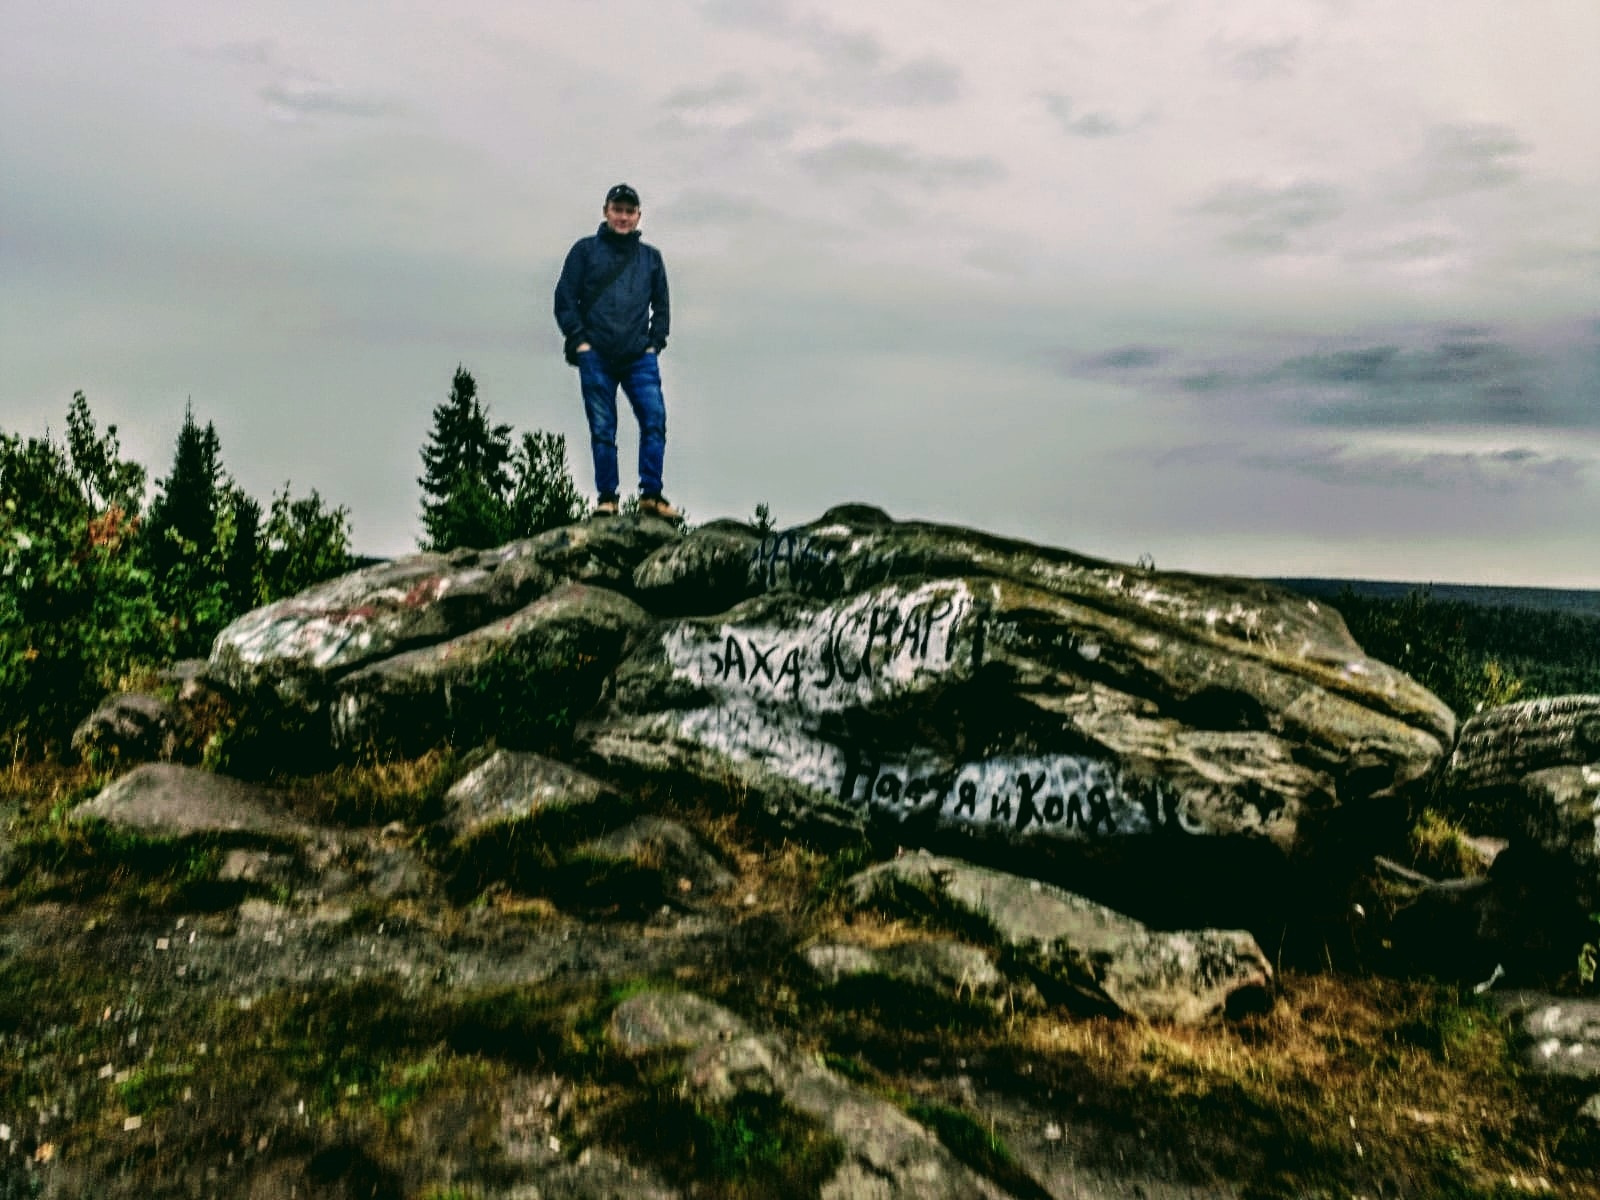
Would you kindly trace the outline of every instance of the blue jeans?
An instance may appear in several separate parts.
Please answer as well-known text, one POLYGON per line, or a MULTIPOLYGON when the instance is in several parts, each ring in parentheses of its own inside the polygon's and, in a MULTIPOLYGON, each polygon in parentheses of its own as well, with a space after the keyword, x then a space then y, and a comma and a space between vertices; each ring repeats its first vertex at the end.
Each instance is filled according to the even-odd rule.
POLYGON ((616 393, 619 385, 629 400, 640 429, 638 468, 641 493, 648 495, 661 494, 666 428, 666 420, 657 355, 648 351, 620 370, 606 363, 598 352, 590 350, 578 353, 579 376, 590 433, 597 493, 604 497, 618 495, 619 476, 616 441, 617 425, 616 393))

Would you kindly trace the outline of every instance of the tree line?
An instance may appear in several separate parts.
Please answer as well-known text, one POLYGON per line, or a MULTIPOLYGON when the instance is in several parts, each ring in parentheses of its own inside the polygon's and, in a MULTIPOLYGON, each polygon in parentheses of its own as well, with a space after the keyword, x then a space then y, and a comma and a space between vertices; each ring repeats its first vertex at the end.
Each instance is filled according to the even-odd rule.
MULTIPOLYGON (((100 428, 81 390, 67 409, 65 438, 0 433, 0 736, 11 761, 61 751, 75 724, 107 694, 140 681, 174 659, 205 655, 217 633, 240 614, 352 569, 349 510, 327 504, 315 489, 296 497, 287 481, 266 505, 247 494, 226 470, 217 430, 187 406, 169 470, 150 487, 146 468, 124 458, 115 424, 100 428)), ((422 550, 494 546, 582 518, 586 507, 567 470, 564 436, 538 431, 513 442, 510 426, 493 422, 470 373, 459 366, 422 450, 422 550)))

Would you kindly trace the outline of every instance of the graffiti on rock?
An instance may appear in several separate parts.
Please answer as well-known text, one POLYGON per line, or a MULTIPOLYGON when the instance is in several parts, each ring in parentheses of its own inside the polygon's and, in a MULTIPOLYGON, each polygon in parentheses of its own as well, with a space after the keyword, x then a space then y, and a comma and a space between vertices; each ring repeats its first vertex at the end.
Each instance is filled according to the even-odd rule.
POLYGON ((905 690, 917 681, 980 665, 983 651, 982 615, 964 584, 941 581, 898 594, 870 594, 841 607, 826 609, 788 627, 723 625, 714 629, 678 627, 667 634, 664 647, 677 676, 729 696, 747 694, 757 701, 788 704, 812 711, 835 711, 905 690))
POLYGON ((803 594, 831 596, 887 580, 892 573, 896 553, 860 552, 847 540, 854 532, 845 527, 828 531, 833 536, 819 537, 816 531, 802 528, 769 533, 752 549, 750 557, 750 580, 763 590, 789 589, 803 594))
POLYGON ((903 762, 857 745, 834 729, 824 736, 825 718, 881 703, 957 674, 968 675, 983 663, 986 610, 962 581, 943 580, 903 591, 881 587, 845 603, 791 617, 784 625, 679 625, 665 632, 662 645, 676 677, 713 696, 715 703, 680 716, 681 736, 738 761, 751 762, 852 807, 900 821, 925 820, 947 827, 1003 830, 1010 835, 1089 839, 1206 831, 1191 820, 1179 794, 1159 781, 1123 772, 1113 763, 1076 755, 999 756, 958 765, 913 751, 903 762))
POLYGON ((1113 764, 1087 757, 1067 755, 1001 756, 948 769, 881 762, 859 754, 846 754, 837 790, 838 800, 904 821, 919 813, 937 814, 940 823, 1006 828, 1016 834, 1046 833, 1066 837, 1102 837, 1162 832, 1201 833, 1205 830, 1189 821, 1179 794, 1159 781, 1120 772, 1113 764))

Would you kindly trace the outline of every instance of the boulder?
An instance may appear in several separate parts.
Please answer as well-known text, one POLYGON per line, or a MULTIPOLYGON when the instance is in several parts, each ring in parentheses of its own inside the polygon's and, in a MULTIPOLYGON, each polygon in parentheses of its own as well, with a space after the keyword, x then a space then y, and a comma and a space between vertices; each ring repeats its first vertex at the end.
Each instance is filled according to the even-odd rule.
MULTIPOLYGON (((601 708, 578 728, 583 751, 615 773, 684 774, 748 795, 779 825, 824 838, 869 832, 888 844, 941 846, 976 839, 1059 864, 1025 869, 1080 879, 1087 860, 1109 879, 1131 880, 1206 861, 1191 892, 1221 902, 1238 879, 1265 881, 1274 864, 1350 854, 1342 870, 1400 834, 1418 795, 1454 739, 1454 714, 1406 676, 1364 655, 1333 610, 1258 582, 1145 572, 952 527, 905 523, 857 506, 753 543, 741 601, 723 612, 665 620, 641 635, 614 675, 601 708)), ((739 538, 722 529, 702 556, 696 530, 640 568, 671 576, 673 594, 740 595, 731 567, 739 538)), ((1237 923, 1253 903, 1247 895, 1222 915, 1237 923)))
POLYGON ((930 915, 942 923, 957 925, 971 938, 983 938, 1028 971, 1044 990, 1101 1008, 1147 1019, 1193 1024, 1229 1013, 1263 1006, 1270 992, 1273 969, 1251 935, 1242 931, 1153 931, 1136 920, 1045 883, 927 854, 915 854, 876 866, 853 877, 846 886, 857 902, 930 915))
POLYGON ((1529 847, 1556 876, 1551 881, 1566 890, 1575 906, 1585 912, 1600 912, 1600 757, 1593 764, 1553 767, 1531 772, 1521 779, 1523 803, 1519 806, 1519 846, 1529 847))
POLYGON ((662 898, 681 902, 706 898, 733 886, 737 879, 687 828, 673 821, 653 816, 642 816, 619 828, 579 846, 577 851, 597 859, 608 859, 654 873, 657 878, 657 888, 662 898))
POLYGON ((835 509, 811 524, 764 535, 726 520, 681 535, 663 523, 622 518, 584 523, 491 551, 415 556, 358 572, 242 618, 218 637, 209 669, 227 683, 301 713, 300 726, 346 753, 368 745, 414 749, 443 740, 548 748, 576 717, 575 761, 624 785, 680 783, 736 799, 749 813, 818 845, 862 842, 955 851, 1065 883, 1154 924, 1248 925, 1267 937, 1304 896, 1336 894, 1374 853, 1392 845, 1454 736, 1454 714, 1409 678, 1363 654, 1333 610, 1260 582, 1139 570, 961 528, 895 520, 859 504, 835 509))
POLYGON ((1556 975, 1567 968, 1589 929, 1588 915, 1600 910, 1600 696, 1571 695, 1510 704, 1472 716, 1464 725, 1441 782, 1445 803, 1479 831, 1504 837, 1509 845, 1495 860, 1491 900, 1499 928, 1511 932, 1500 952, 1505 961, 1523 963, 1528 969, 1513 979, 1556 975))
POLYGON ((359 668, 419 647, 451 640, 521 608, 564 582, 579 582, 626 590, 636 566, 677 532, 663 522, 630 518, 569 526, 488 551, 459 550, 447 555, 424 553, 382 563, 324 582, 298 595, 247 613, 218 634, 209 661, 208 671, 243 695, 253 695, 270 688, 283 701, 317 708, 332 681, 359 668))
POLYGON ((861 1089, 792 1050, 781 1037, 755 1032, 738 1016, 705 999, 689 993, 646 993, 628 998, 613 1011, 610 1036, 624 1053, 636 1055, 665 1050, 687 1051, 683 1060, 684 1085, 690 1097, 719 1104, 750 1095, 770 1097, 817 1122, 845 1148, 845 1161, 818 1194, 840 1200, 850 1197, 879 1197, 890 1200, 1005 1200, 1007 1193, 961 1164, 930 1132, 892 1104, 861 1089))
POLYGON ((274 792, 196 768, 167 764, 144 764, 108 785, 95 797, 76 806, 71 813, 74 820, 98 820, 116 828, 155 838, 173 839, 211 835, 245 835, 256 838, 294 842, 310 837, 312 830, 283 811, 274 792))
POLYGON ((687 536, 673 540, 655 551, 636 568, 632 576, 633 595, 654 612, 666 615, 711 614, 721 612, 762 590, 752 580, 751 561, 757 556, 763 539, 748 524, 722 519, 697 528, 687 536))
POLYGON ((1465 722, 1448 762, 1443 785, 1449 792, 1465 797, 1514 791, 1527 774, 1548 768, 1600 764, 1600 695, 1568 695, 1513 703, 1477 713, 1465 722))
POLYGON ((80 755, 98 752, 128 762, 169 761, 177 754, 182 737, 183 719, 176 706, 159 697, 140 693, 118 693, 109 697, 75 728, 71 741, 72 749, 80 755))
POLYGON ((457 781, 446 793, 442 828, 456 844, 464 844, 524 822, 560 823, 579 829, 600 827, 616 816, 622 801, 606 784, 564 763, 533 753, 497 750, 457 781))
POLYGON ((1600 1081, 1600 999, 1557 996, 1536 991, 1520 990, 1500 994, 1495 997, 1496 1004, 1510 1019, 1517 1033, 1519 1050, 1525 1066, 1537 1073, 1600 1081))
POLYGON ((334 747, 348 750, 372 744, 419 750, 448 738, 474 743, 491 737, 510 743, 541 742, 576 709, 589 708, 632 634, 648 622, 648 615, 633 602, 610 590, 585 584, 566 583, 507 616, 440 643, 391 656, 346 674, 332 685, 331 738, 334 747))
POLYGON ((833 987, 851 981, 882 979, 897 988, 924 989, 952 999, 995 999, 1006 990, 1007 980, 984 950, 950 938, 914 938, 880 946, 852 940, 826 940, 809 945, 801 951, 801 959, 820 981, 833 987))
POLYGON ((613 1010, 608 1027, 610 1041, 626 1056, 637 1057, 665 1050, 683 1050, 747 1035, 748 1025, 734 1013, 692 992, 646 991, 626 999, 613 1010))

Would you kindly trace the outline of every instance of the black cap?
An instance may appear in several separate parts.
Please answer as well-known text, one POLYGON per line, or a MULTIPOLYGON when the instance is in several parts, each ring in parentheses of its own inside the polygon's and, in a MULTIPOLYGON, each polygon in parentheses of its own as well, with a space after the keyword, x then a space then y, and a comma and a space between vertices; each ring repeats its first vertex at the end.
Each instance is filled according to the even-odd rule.
POLYGON ((606 204, 630 205, 636 207, 640 206, 639 196, 635 189, 625 183, 619 183, 611 188, 606 195, 606 204))

